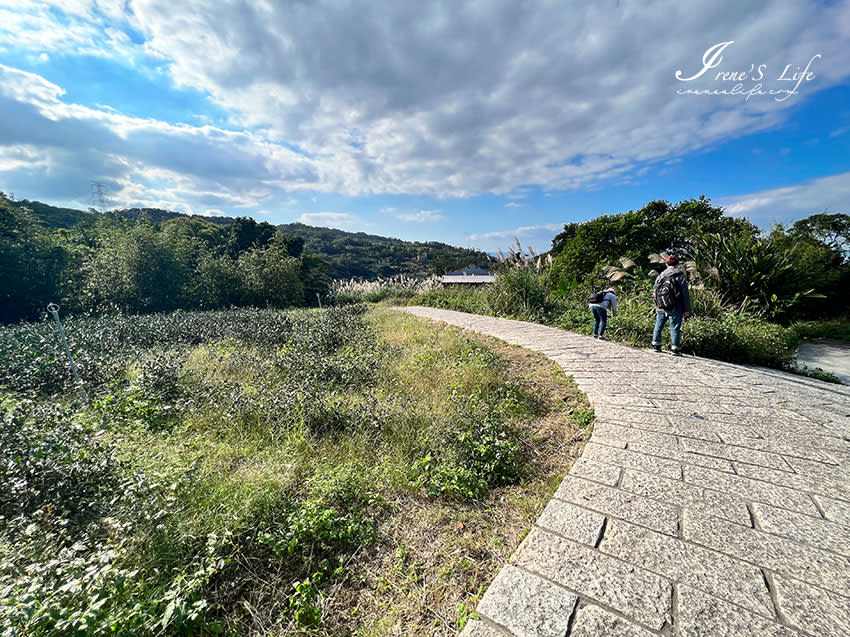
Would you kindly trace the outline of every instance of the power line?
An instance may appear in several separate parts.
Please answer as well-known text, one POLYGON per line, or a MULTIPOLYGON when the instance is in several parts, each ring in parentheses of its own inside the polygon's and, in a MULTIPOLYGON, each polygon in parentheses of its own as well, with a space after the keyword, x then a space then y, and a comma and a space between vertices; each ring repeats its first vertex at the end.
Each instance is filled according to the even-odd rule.
POLYGON ((91 184, 91 195, 92 207, 96 209, 101 213, 105 213, 109 205, 109 200, 107 194, 105 183, 93 181, 91 184))

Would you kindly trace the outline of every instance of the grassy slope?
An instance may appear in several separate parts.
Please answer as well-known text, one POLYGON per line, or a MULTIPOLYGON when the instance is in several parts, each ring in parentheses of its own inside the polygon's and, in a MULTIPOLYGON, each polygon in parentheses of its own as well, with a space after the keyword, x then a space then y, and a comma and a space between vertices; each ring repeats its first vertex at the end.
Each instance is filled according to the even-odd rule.
MULTIPOLYGON (((320 618, 319 634, 453 634, 549 498, 590 432, 575 423, 586 422, 586 403, 571 381, 543 356, 384 309, 373 309, 366 317, 379 342, 352 350, 350 342, 321 356, 321 381, 315 383, 318 414, 292 419, 291 408, 279 402, 291 395, 278 389, 281 360, 298 363, 309 358, 295 335, 291 344, 266 349, 227 338, 185 348, 153 348, 127 361, 129 385, 100 387, 95 409, 76 413, 97 439, 117 450, 123 473, 147 476, 146 489, 160 494, 152 507, 140 497, 107 510, 127 527, 116 566, 139 573, 122 590, 104 575, 115 604, 141 604, 145 613, 98 606, 91 593, 64 591, 41 600, 73 618, 89 612, 89 631, 106 608, 126 630, 128 621, 159 621, 170 608, 190 632, 217 627, 231 633, 297 634, 320 618), (491 455, 500 449, 481 422, 488 421, 519 453, 497 472, 483 473, 489 483, 468 482, 471 458, 457 434, 470 431, 472 442, 490 441, 472 452, 491 455), (159 383, 178 362, 182 398, 169 403, 138 392, 148 382, 159 383), (326 375, 347 369, 356 376, 374 353, 376 365, 368 381, 331 383, 326 375), (158 371, 145 381, 146 365, 158 371)), ((21 553, 21 560, 47 559, 49 549, 34 546, 21 553)), ((0 530, 0 546, 22 541, 12 527, 0 530)), ((319 313, 297 313, 311 321, 319 313)))

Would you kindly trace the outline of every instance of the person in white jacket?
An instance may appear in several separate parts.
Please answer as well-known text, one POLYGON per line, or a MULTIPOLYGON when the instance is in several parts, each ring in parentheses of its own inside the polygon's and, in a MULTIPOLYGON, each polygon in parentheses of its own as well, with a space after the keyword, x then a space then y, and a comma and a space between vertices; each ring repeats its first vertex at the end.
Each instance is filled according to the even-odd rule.
POLYGON ((617 306, 617 298, 615 294, 615 289, 612 287, 604 291, 604 295, 601 301, 597 303, 589 303, 589 307, 594 317, 593 337, 602 340, 609 340, 603 336, 607 325, 608 311, 609 309, 614 317, 618 315, 617 306))

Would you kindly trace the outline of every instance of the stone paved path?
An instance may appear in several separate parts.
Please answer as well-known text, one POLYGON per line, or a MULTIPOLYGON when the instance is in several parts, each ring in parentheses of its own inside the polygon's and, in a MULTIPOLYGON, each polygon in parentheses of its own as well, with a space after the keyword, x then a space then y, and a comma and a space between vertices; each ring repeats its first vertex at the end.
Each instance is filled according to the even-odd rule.
POLYGON ((477 607, 481 620, 468 623, 464 636, 526 635, 636 637, 655 635, 698 636, 850 636, 850 389, 770 371, 634 349, 535 324, 428 308, 405 308, 410 313, 484 333, 542 353, 560 364, 592 401, 596 414, 594 432, 584 451, 524 541, 496 577, 477 607))

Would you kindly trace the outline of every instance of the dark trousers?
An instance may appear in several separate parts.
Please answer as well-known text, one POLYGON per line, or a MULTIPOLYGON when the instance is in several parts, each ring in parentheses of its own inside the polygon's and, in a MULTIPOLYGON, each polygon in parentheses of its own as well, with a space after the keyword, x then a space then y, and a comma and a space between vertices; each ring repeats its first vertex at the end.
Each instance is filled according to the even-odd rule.
POLYGON ((607 323, 607 311, 605 308, 598 306, 591 306, 591 310, 594 317, 593 335, 603 336, 607 323))

